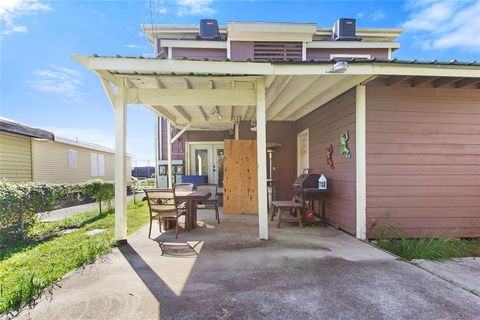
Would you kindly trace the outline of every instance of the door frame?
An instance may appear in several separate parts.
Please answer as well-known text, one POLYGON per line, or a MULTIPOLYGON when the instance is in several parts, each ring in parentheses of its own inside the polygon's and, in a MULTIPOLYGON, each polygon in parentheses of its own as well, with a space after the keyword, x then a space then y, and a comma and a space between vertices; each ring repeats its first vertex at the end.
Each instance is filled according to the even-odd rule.
POLYGON ((309 128, 306 129, 298 133, 297 134, 297 176, 303 173, 303 170, 300 170, 301 165, 300 160, 300 155, 301 151, 300 146, 300 140, 302 136, 306 136, 306 158, 307 168, 309 168, 309 128))
POLYGON ((190 147, 196 145, 211 145, 212 147, 212 164, 214 163, 215 159, 215 152, 217 148, 215 148, 215 145, 219 145, 220 144, 224 146, 224 142, 223 140, 221 141, 200 141, 186 142, 186 149, 185 147, 186 152, 185 152, 186 171, 187 175, 191 175, 191 162, 190 151, 190 147))

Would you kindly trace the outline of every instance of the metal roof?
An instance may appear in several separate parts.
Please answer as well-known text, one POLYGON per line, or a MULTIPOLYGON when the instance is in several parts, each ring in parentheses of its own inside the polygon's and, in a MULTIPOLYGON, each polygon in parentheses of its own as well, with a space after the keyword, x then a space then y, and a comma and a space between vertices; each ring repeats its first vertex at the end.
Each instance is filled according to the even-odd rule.
MULTIPOLYGON (((449 65, 462 66, 480 66, 480 62, 475 61, 460 61, 456 59, 449 61, 430 60, 426 61, 414 59, 412 60, 399 59, 363 58, 338 58, 327 60, 313 60, 313 59, 304 61, 288 60, 284 61, 266 60, 253 60, 249 59, 245 60, 217 59, 212 59, 204 58, 198 59, 192 58, 170 59, 169 60, 194 61, 229 62, 242 62, 263 63, 267 62, 273 64, 330 64, 340 60, 344 60, 350 63, 379 63, 419 65, 434 65, 445 66, 449 65)), ((118 58, 135 59, 158 60, 168 60, 166 57, 158 57, 158 58, 139 56, 123 56, 119 55, 111 56, 100 56, 94 53, 93 57, 104 58, 118 58)))

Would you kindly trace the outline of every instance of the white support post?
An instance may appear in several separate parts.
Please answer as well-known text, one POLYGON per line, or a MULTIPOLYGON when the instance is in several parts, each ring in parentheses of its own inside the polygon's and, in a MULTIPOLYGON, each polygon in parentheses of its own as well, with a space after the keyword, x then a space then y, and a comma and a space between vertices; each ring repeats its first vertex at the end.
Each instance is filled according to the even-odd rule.
POLYGON ((168 188, 171 189, 173 188, 173 184, 172 165, 172 145, 171 128, 171 124, 169 120, 167 120, 167 168, 168 174, 167 172, 168 178, 168 188))
POLYGON ((159 167, 158 162, 159 164, 159 140, 160 136, 159 135, 159 116, 155 114, 154 113, 154 118, 155 122, 154 126, 155 128, 154 139, 155 147, 154 145, 155 159, 154 165, 155 179, 155 184, 158 189, 159 185, 159 167))
POLYGON ((127 172, 126 132, 127 104, 127 89, 123 86, 118 86, 115 95, 114 115, 115 131, 115 163, 114 167, 115 171, 115 240, 118 242, 123 242, 127 240, 127 186, 126 182, 127 172))
POLYGON ((258 181, 258 202, 259 234, 260 239, 264 240, 268 240, 268 217, 267 194, 267 179, 266 160, 267 156, 266 151, 266 114, 265 91, 265 82, 264 77, 256 81, 256 107, 257 141, 257 159, 258 167, 257 171, 258 181))
POLYGON ((366 240, 366 87, 363 85, 357 85, 356 90, 356 237, 362 240, 366 240))

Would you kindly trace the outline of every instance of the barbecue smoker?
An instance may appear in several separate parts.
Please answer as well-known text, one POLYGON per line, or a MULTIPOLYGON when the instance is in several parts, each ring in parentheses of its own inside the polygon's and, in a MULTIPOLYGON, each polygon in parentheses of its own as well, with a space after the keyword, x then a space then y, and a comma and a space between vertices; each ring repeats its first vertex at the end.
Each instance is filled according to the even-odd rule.
POLYGON ((317 174, 303 173, 295 179, 294 184, 292 185, 294 201, 299 202, 309 201, 306 199, 304 199, 304 194, 303 190, 305 189, 316 188, 318 189, 318 181, 321 175, 317 174))
POLYGON ((293 194, 293 201, 300 203, 302 203, 303 207, 302 211, 305 213, 305 211, 310 209, 311 215, 314 223, 317 222, 321 222, 322 225, 326 225, 326 218, 325 205, 327 190, 318 188, 318 181, 321 175, 317 174, 303 173, 295 179, 293 186, 292 184, 293 194), (318 201, 318 210, 321 211, 321 220, 318 219, 318 217, 313 216, 314 205, 314 201, 318 201))

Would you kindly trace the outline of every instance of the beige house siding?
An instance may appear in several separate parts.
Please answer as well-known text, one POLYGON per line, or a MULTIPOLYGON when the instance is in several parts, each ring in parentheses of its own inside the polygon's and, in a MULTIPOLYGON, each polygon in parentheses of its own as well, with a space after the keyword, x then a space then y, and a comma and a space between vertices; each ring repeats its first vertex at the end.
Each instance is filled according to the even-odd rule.
POLYGON ((17 135, 13 135, 4 133, 0 133, 0 178, 3 178, 13 182, 32 182, 32 161, 31 138, 17 135))
MULTIPOLYGON (((92 179, 101 179, 107 181, 114 181, 114 154, 87 148, 58 142, 33 141, 32 147, 33 157, 33 181, 38 182, 63 183, 74 183, 83 182, 92 179), (90 153, 104 154, 104 167, 105 169, 104 176, 92 176, 90 165, 90 153), (77 153, 77 168, 69 168, 69 150, 75 150, 77 153)), ((131 178, 131 168, 130 161, 126 161, 128 162, 127 170, 128 174, 128 182, 131 178)))

